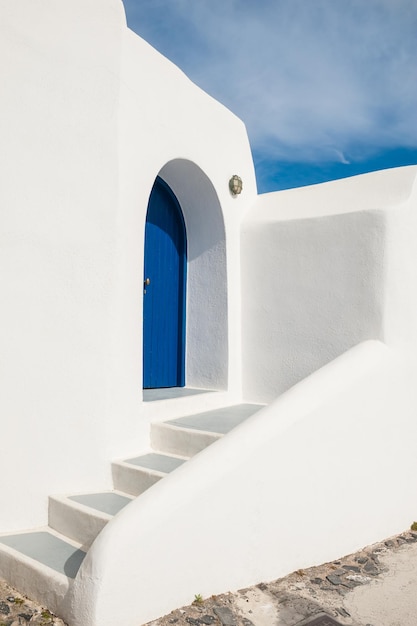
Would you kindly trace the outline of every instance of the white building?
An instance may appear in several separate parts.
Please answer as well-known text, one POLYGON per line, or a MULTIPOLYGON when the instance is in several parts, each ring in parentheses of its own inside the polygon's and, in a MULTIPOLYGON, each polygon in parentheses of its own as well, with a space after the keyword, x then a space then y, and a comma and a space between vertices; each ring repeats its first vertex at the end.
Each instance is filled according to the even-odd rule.
POLYGON ((292 570, 330 559, 405 528, 416 517, 415 450, 417 395, 417 260, 416 167, 399 168, 315 186, 258 196, 249 144, 243 123, 195 85, 176 67, 127 28, 121 0, 15 0, 0 6, 1 85, 0 220, 1 287, 0 378, 2 509, 0 517, 0 575, 77 626, 137 625, 191 601, 196 593, 207 595, 278 577, 292 570), (182 461, 219 435, 161 424, 169 420, 236 405, 225 417, 258 411, 222 438, 124 507, 93 540, 111 516, 91 510, 91 494, 111 493, 114 487, 133 495, 162 475, 139 470, 127 462, 154 448, 182 461), (242 194, 232 195, 228 182, 235 173, 244 181, 242 194), (174 445, 172 430, 182 435, 174 445))

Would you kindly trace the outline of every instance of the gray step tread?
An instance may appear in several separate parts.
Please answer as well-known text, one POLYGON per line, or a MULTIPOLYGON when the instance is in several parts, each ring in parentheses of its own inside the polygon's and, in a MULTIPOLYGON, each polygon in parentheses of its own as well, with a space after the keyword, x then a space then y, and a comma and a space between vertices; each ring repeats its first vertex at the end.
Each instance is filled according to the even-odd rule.
POLYGON ((166 474, 171 472, 176 469, 186 461, 186 458, 181 458, 159 453, 151 452, 137 457, 126 459, 124 462, 143 468, 159 472, 166 474))
POLYGON ((67 496, 67 499, 71 500, 77 503, 90 508, 112 516, 117 514, 123 508, 132 501, 133 498, 113 492, 100 492, 98 493, 79 494, 77 495, 67 496))
POLYGON ((253 404, 240 404, 191 415, 170 420, 162 423, 177 427, 214 433, 219 434, 225 434, 263 408, 265 405, 253 404))
POLYGON ((58 537, 47 530, 36 531, 0 536, 0 543, 30 558, 43 564, 59 573, 71 578, 75 577, 86 553, 72 544, 58 537))

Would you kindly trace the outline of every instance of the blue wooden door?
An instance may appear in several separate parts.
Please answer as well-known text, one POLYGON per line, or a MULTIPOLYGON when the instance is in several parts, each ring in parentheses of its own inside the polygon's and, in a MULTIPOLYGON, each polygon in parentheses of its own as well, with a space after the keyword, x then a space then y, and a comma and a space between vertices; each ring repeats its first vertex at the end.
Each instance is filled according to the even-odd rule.
POLYGON ((185 300, 186 278, 186 238, 185 227, 180 206, 173 192, 163 180, 158 177, 152 190, 148 206, 145 233, 144 288, 143 333, 143 388, 154 388, 185 386, 185 300))

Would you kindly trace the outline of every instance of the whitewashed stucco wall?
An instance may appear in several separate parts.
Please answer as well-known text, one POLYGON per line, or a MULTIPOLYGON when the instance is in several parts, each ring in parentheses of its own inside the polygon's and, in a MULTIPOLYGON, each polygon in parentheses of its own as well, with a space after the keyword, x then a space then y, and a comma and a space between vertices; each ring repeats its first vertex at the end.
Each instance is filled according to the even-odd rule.
POLYGON ((4 503, 0 519, 0 531, 40 525, 46 521, 47 493, 68 490, 74 483, 89 488, 97 482, 108 454, 107 431, 110 417, 106 407, 110 353, 107 337, 111 323, 108 306, 114 291, 116 245, 114 229, 118 192, 118 112, 121 41, 124 17, 121 5, 113 0, 64 2, 60 0, 15 1, 0 7, 0 65, 2 134, 0 156, 1 183, 0 188, 1 285, 2 301, 0 333, 0 407, 3 445, 0 465, 4 503))
POLYGON ((412 360, 417 367, 417 273, 416 250, 417 222, 417 167, 403 168, 404 174, 409 173, 409 179, 403 187, 405 197, 402 203, 392 207, 387 213, 387 228, 388 232, 385 255, 386 259, 386 268, 384 331, 385 340, 399 352, 407 354, 408 358, 412 360))
MULTIPOLYGON (((0 157, 0 239, 2 304, 0 334, 0 362, 2 437, 7 443, 1 457, 2 497, 7 504, 0 517, 0 532, 45 524, 48 494, 111 487, 110 460, 138 450, 147 443, 148 425, 142 417, 141 364, 143 241, 147 202, 156 175, 168 163, 178 159, 191 164, 203 177, 225 218, 229 318, 232 322, 225 368, 231 393, 240 393, 239 258, 239 221, 256 192, 252 160, 244 126, 232 114, 193 85, 179 70, 126 28, 123 6, 119 0, 20 0, 0 6, 0 41, 2 98, 0 108, 3 121, 0 157), (232 199, 226 183, 234 172, 243 176, 246 192, 238 199, 232 199)), ((195 200, 206 197, 195 189, 195 200)))
POLYGON ((127 29, 120 0, 15 0, 0 7, 0 80, 3 88, 0 163, 0 250, 2 303, 0 333, 0 408, 3 446, 0 461, 3 493, 0 532, 45 524, 48 494, 110 488, 110 460, 136 452, 149 441, 142 400, 142 297, 144 224, 149 195, 156 175, 163 176, 181 201, 190 238, 187 369, 190 382, 228 390, 227 401, 244 397, 272 404, 138 499, 108 525, 85 560, 75 584, 69 613, 80 626, 149 619, 190 598, 190 588, 204 595, 248 584, 334 556, 398 528, 414 509, 405 475, 415 475, 415 423, 417 357, 416 168, 405 168, 257 198, 254 172, 245 128, 237 118, 191 83, 179 70, 127 29), (351 466, 339 466, 341 452, 346 459, 359 439, 367 451, 351 466), (244 193, 237 199, 230 195, 227 182, 234 172, 244 179, 244 193), (338 463, 338 474, 328 477, 328 462, 338 463), (307 506, 312 516, 306 533, 304 514, 307 506), (346 499, 356 500, 346 517, 346 499), (339 536, 348 519, 351 533, 339 536), (229 555, 237 568, 224 568, 229 555), (389 511, 383 496, 392 493, 389 511), (193 512, 197 505, 201 514, 197 524, 193 512), (343 472, 344 490, 335 479, 343 472), (137 603, 138 588, 147 602, 137 603), (128 599, 120 609, 120 593, 128 599), (178 575, 178 558, 185 564, 178 575))
POLYGON ((416 311, 417 300, 406 284, 416 265, 412 260, 415 226, 411 208, 405 211, 416 175, 415 166, 374 173, 315 186, 259 196, 242 226, 242 314, 243 336, 243 386, 245 397, 252 400, 270 401, 306 376, 363 340, 388 338, 404 326, 401 316, 407 315, 404 310, 416 311), (402 286, 402 297, 399 301, 394 292, 402 286), (390 314, 391 307, 397 307, 397 314, 390 314), (397 235, 394 243, 393 236, 401 228, 403 233, 397 235), (411 297, 405 309, 402 305, 411 297))
MULTIPOLYGON (((142 277, 143 252, 137 241, 142 238, 148 197, 156 175, 160 173, 176 194, 183 208, 189 240, 189 286, 187 342, 187 384, 210 388, 224 388, 224 378, 231 393, 239 394, 241 382, 240 283, 240 222, 256 196, 254 172, 247 135, 242 122, 221 105, 195 86, 177 67, 155 52, 149 44, 127 31, 125 37, 120 121, 122 201, 126 221, 120 225, 126 242, 124 275, 126 297, 130 298, 137 279, 137 268, 142 277), (218 321, 226 314, 223 293, 227 293, 228 330, 216 339, 216 333, 206 316, 213 310, 218 321), (236 172, 244 180, 244 191, 240 197, 232 197, 228 188, 229 179, 236 172), (227 372, 213 357, 226 349, 228 353, 227 372), (201 286, 196 299, 206 298, 205 306, 196 311, 193 283, 201 286), (225 241, 220 238, 218 217, 224 222, 225 241), (215 252, 218 246, 225 247, 225 258, 215 252), (146 158, 147 168, 138 166, 146 158), (221 260, 227 261, 227 268, 222 266, 221 260), (145 98, 152 92, 152 100, 145 98), (220 300, 220 310, 215 311, 220 300)), ((141 363, 128 347, 130 360, 135 359, 135 377, 141 379, 141 363)), ((136 315, 125 339, 130 343, 131 333, 138 332, 136 315)), ((137 313, 141 314, 142 302, 137 301, 137 313)), ((141 328, 136 344, 141 347, 141 328)))

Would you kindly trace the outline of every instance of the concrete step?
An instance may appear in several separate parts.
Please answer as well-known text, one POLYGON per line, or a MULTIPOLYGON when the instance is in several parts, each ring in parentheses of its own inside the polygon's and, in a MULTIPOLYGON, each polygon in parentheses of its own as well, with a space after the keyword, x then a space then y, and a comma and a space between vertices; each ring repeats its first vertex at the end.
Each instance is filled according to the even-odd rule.
POLYGON ((108 492, 93 493, 65 496, 50 496, 49 500, 48 521, 51 528, 81 544, 87 549, 110 519, 132 500, 132 497, 125 493, 119 493, 115 491, 106 491, 108 492))
POLYGON ((155 452, 151 452, 139 456, 121 461, 117 461, 112 463, 113 482, 115 489, 134 496, 138 496, 162 478, 188 460, 188 457, 180 456, 174 456, 155 452))
POLYGON ((6 580, 24 594, 45 606, 54 613, 60 615, 65 619, 68 615, 65 599, 86 553, 78 543, 71 540, 48 528, 41 528, 34 531, 22 532, 0 536, 0 577, 6 580))
POLYGON ((49 497, 49 527, 26 532, 0 535, 0 576, 25 594, 44 605, 67 621, 71 621, 71 608, 68 604, 69 591, 87 550, 106 523, 135 497, 139 495, 169 473, 173 471, 206 446, 215 441, 262 408, 262 405, 242 404, 174 418, 164 423, 154 423, 151 427, 151 440, 154 451, 112 463, 114 491, 49 497))
POLYGON ((241 404, 169 420, 165 422, 151 424, 151 444, 154 449, 170 454, 181 455, 187 457, 193 456, 218 439, 261 409, 264 405, 252 404, 241 404))

